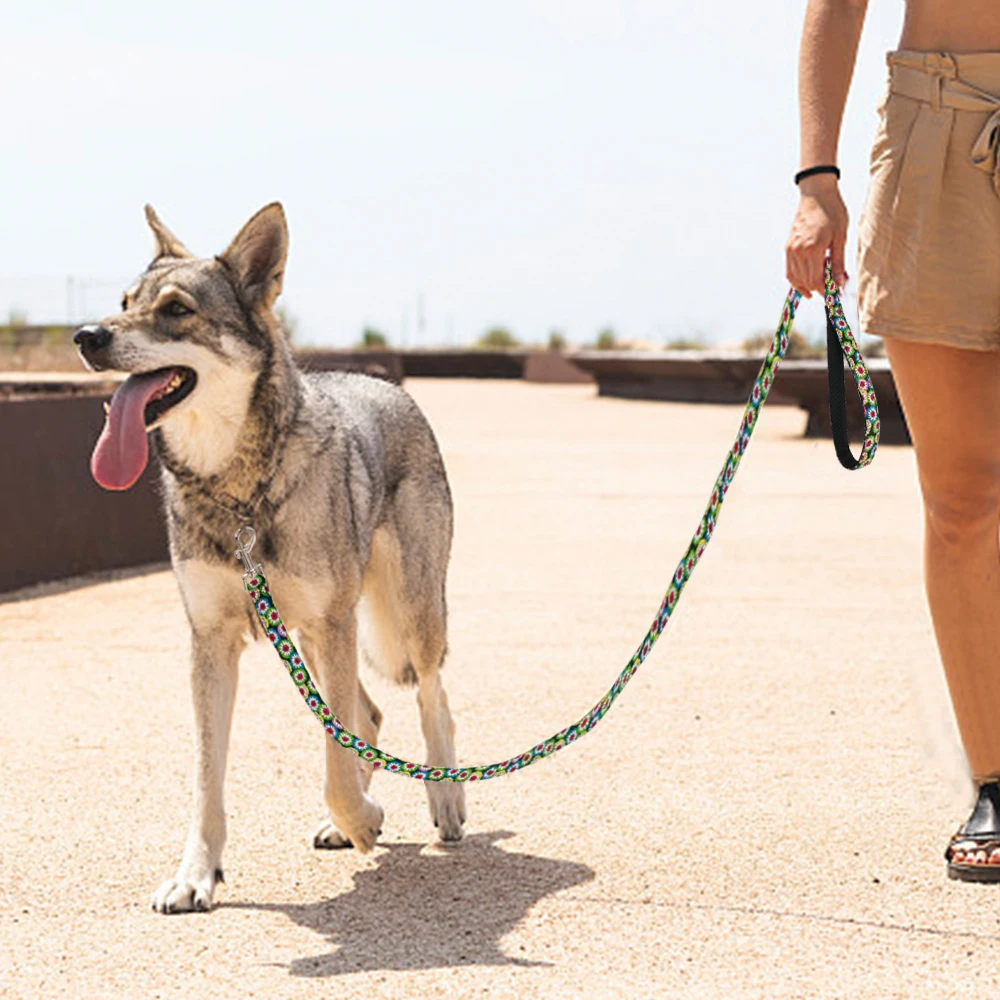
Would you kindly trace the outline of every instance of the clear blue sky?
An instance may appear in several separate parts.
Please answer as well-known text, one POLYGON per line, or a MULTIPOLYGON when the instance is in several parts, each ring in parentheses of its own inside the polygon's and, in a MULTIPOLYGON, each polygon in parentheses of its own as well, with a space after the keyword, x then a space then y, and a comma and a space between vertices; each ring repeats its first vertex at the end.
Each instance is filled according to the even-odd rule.
MULTIPOLYGON (((221 250, 250 213, 273 198, 284 202, 292 235, 284 301, 310 343, 350 344, 366 323, 418 343, 417 299, 424 295, 424 342, 469 342, 491 324, 505 324, 525 340, 543 340, 554 326, 579 343, 610 322, 623 337, 654 341, 695 332, 722 343, 776 324, 786 286, 782 253, 797 195, 790 177, 797 167, 797 54, 804 2, 713 3, 511 0, 501 5, 437 0, 433 3, 175 3, 19 3, 5 10, 0 49, 0 94, 6 142, 0 169, 0 318, 16 307, 38 322, 63 319, 67 310, 66 276, 77 276, 73 319, 115 309, 122 284, 148 261, 150 242, 140 210, 148 200, 191 249, 207 255, 221 250)), ((842 185, 853 218, 847 260, 851 271, 877 102, 885 83, 884 52, 896 45, 904 4, 872 0, 841 142, 842 185)), ((822 330, 820 307, 805 303, 800 326, 813 336, 822 330)))

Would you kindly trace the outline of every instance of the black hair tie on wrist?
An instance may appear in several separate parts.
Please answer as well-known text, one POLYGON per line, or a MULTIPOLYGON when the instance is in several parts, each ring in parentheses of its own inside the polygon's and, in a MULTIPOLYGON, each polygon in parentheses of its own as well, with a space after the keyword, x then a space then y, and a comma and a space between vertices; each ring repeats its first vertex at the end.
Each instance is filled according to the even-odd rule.
POLYGON ((818 174, 825 173, 833 173, 839 181, 841 174, 840 170, 836 165, 828 164, 824 164, 804 169, 795 174, 794 181, 797 186, 802 179, 818 174))

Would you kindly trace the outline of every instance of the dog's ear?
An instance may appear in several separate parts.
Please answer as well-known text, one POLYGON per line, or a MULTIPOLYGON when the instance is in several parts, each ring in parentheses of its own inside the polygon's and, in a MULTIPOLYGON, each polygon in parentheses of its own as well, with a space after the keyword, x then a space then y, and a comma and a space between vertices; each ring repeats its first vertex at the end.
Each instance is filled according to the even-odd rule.
POLYGON ((220 258, 229 267, 252 304, 269 308, 281 291, 288 248, 288 232, 284 212, 280 203, 274 202, 257 212, 243 227, 220 258))
POLYGON ((144 208, 146 220, 154 236, 154 262, 164 257, 181 258, 189 258, 193 256, 190 251, 186 248, 162 222, 150 204, 146 204, 144 208))

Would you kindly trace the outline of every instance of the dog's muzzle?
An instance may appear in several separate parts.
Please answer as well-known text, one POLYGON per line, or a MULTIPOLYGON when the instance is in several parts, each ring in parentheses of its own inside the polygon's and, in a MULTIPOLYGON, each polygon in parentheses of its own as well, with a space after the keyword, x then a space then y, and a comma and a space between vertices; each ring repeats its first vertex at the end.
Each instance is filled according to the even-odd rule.
POLYGON ((99 358, 101 352, 106 350, 112 339, 112 333, 100 324, 89 324, 80 328, 75 334, 73 339, 85 360, 97 371, 107 366, 100 364, 99 358))

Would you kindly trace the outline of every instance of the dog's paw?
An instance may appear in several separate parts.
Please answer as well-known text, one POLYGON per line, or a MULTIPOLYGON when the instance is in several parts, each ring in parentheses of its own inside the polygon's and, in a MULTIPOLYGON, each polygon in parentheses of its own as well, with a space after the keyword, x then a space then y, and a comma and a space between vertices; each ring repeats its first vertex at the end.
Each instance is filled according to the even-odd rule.
POLYGON ((371 796, 364 794, 361 803, 361 807, 357 812, 348 814, 338 811, 336 819, 323 824, 314 836, 314 846, 323 849, 334 849, 351 846, 364 853, 371 851, 382 831, 384 813, 381 807, 371 796))
POLYGON ((464 788, 459 784, 448 782, 440 782, 426 784, 432 819, 439 832, 441 841, 450 842, 461 840, 464 834, 463 825, 466 818, 465 797, 464 788))
POLYGON ((352 841, 343 835, 332 821, 328 820, 320 825, 313 837, 313 845, 315 849, 332 850, 344 849, 353 847, 352 841))
POLYGON ((164 881, 152 896, 151 904, 153 909, 159 913, 168 914, 186 912, 206 912, 211 909, 215 885, 223 879, 221 869, 198 876, 179 872, 176 878, 164 881))

